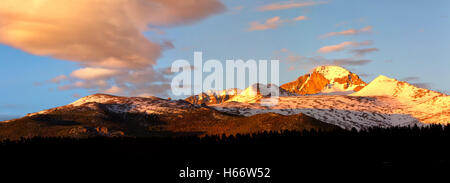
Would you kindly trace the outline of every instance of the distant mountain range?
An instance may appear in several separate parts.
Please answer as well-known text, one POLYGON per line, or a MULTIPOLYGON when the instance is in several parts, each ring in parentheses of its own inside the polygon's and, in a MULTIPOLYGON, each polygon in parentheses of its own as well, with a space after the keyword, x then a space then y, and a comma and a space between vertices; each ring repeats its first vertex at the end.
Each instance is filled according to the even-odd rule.
POLYGON ((314 69, 309 73, 300 77, 296 80, 279 86, 273 85, 254 84, 244 90, 232 89, 221 91, 210 91, 189 97, 184 100, 171 100, 154 97, 123 97, 101 94, 91 95, 80 99, 71 104, 30 114, 22 118, 0 122, 0 138, 15 138, 37 136, 59 136, 82 137, 101 135, 106 136, 164 136, 248 133, 267 131, 314 129, 329 130, 340 128, 348 129, 352 128, 381 127, 434 124, 446 124, 450 122, 450 96, 416 86, 384 76, 378 77, 368 84, 361 80, 359 76, 341 67, 335 66, 321 66, 314 69), (273 105, 260 105, 261 99, 269 97, 265 92, 267 88, 278 89, 280 94, 273 105))

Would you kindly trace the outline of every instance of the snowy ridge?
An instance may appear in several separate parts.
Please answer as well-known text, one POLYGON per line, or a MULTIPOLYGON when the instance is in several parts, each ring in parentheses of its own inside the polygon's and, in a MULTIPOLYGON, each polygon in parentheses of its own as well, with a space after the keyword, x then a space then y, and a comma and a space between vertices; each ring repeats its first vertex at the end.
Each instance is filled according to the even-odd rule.
POLYGON ((196 108, 196 106, 182 100, 169 100, 163 99, 156 97, 122 97, 109 95, 99 94, 91 95, 80 99, 71 104, 73 106, 89 105, 87 104, 92 103, 111 104, 107 106, 110 111, 118 113, 130 112, 133 113, 162 114, 167 113, 180 113, 188 111, 189 109, 196 108))
POLYGON ((232 89, 227 89, 219 91, 213 90, 209 90, 205 92, 206 94, 210 95, 219 96, 232 95, 236 95, 242 92, 242 90, 235 88, 230 88, 232 89))
POLYGON ((404 112, 410 114, 425 123, 441 123, 445 124, 450 122, 450 97, 444 94, 423 88, 419 88, 413 85, 395 79, 380 75, 364 88, 358 92, 350 95, 355 96, 384 96, 389 97, 401 103, 405 106, 404 112))
POLYGON ((237 102, 214 105, 212 106, 218 110, 245 116, 249 116, 260 113, 272 112, 287 115, 301 113, 308 115, 322 121, 340 126, 347 129, 354 128, 358 129, 362 128, 376 126, 381 127, 415 125, 423 125, 428 123, 439 124, 446 124, 450 123, 450 96, 438 92, 416 87, 410 84, 403 82, 384 76, 379 76, 361 90, 348 96, 342 95, 321 95, 299 96, 288 96, 280 97, 276 106, 263 106, 258 103, 241 103, 237 102))
POLYGON ((289 92, 273 84, 264 85, 264 84, 257 83, 250 86, 243 91, 238 95, 235 96, 229 100, 225 101, 228 102, 240 102, 253 103, 257 102, 261 99, 267 97, 269 97, 272 90, 278 90, 279 97, 280 96, 296 96, 296 94, 292 93, 289 92))
POLYGON ((222 91, 209 90, 203 93, 196 95, 191 96, 185 99, 187 101, 193 104, 203 104, 201 103, 209 104, 213 104, 222 103, 237 95, 242 92, 242 90, 235 88, 230 88, 232 89, 220 90, 222 91))
POLYGON ((356 128, 358 129, 375 126, 379 127, 402 126, 412 125, 416 124, 421 125, 420 121, 408 114, 404 114, 403 104, 386 97, 362 97, 340 96, 316 95, 312 96, 294 96, 280 97, 277 105, 271 106, 263 106, 258 103, 252 103, 230 102, 211 106, 217 110, 240 115, 249 116, 256 114, 270 112, 288 115, 303 113, 319 120, 332 124, 334 124, 346 129, 356 128))
POLYGON ((182 113, 198 107, 183 100, 168 100, 152 96, 148 97, 123 97, 104 94, 94 94, 82 98, 68 105, 54 108, 34 113, 29 114, 26 116, 32 116, 40 114, 45 114, 57 110, 65 109, 69 109, 75 107, 87 107, 95 110, 98 108, 93 104, 109 104, 104 106, 110 111, 116 113, 138 113, 157 114, 178 113, 182 113))
POLYGON ((420 103, 425 102, 429 100, 434 97, 444 96, 444 94, 432 91, 427 89, 419 88, 405 82, 402 82, 395 79, 380 75, 370 83, 366 87, 355 93, 351 96, 385 96, 394 97, 403 102, 410 103, 410 102, 415 103, 420 103))

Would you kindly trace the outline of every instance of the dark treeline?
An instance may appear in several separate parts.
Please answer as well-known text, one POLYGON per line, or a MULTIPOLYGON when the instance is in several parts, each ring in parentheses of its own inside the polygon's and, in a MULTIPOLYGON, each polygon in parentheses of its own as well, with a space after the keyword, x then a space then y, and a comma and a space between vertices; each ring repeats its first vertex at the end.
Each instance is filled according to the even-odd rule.
POLYGON ((321 179, 344 180, 357 176, 384 177, 388 175, 401 176, 422 175, 426 172, 433 171, 447 171, 450 166, 450 126, 431 125, 424 127, 410 127, 370 128, 362 130, 308 131, 293 131, 267 132, 255 134, 241 134, 229 136, 196 136, 147 138, 125 137, 95 137, 82 139, 64 138, 46 138, 42 137, 28 138, 23 138, 17 141, 6 140, 0 143, 0 154, 3 166, 19 168, 23 170, 50 172, 73 177, 80 176, 79 171, 88 172, 94 172, 95 177, 126 177, 128 183, 133 180, 147 180, 151 182, 285 182, 277 180, 321 179), (214 178, 214 181, 207 181, 195 179, 181 179, 177 177, 179 170, 187 167, 220 170, 224 168, 259 167, 267 167, 272 169, 271 181, 240 181, 232 179, 214 178), (165 181, 151 181, 159 178, 165 181), (43 169, 42 164, 51 169, 43 169), (100 170, 107 173, 101 175, 100 170))
POLYGON ((153 144, 236 144, 261 144, 285 142, 293 143, 298 140, 314 137, 329 139, 350 138, 368 138, 375 137, 379 139, 390 138, 390 139, 403 138, 440 138, 445 139, 450 137, 450 125, 430 125, 422 127, 415 126, 411 127, 400 127, 380 128, 376 127, 359 130, 354 129, 350 130, 340 130, 326 131, 314 130, 292 131, 266 132, 250 134, 222 135, 188 136, 166 137, 103 137, 77 138, 49 137, 43 137, 23 138, 14 141, 6 139, 0 142, 1 147, 13 145, 28 145, 51 144, 57 145, 94 144, 100 145, 103 144, 144 144, 148 143, 153 144))

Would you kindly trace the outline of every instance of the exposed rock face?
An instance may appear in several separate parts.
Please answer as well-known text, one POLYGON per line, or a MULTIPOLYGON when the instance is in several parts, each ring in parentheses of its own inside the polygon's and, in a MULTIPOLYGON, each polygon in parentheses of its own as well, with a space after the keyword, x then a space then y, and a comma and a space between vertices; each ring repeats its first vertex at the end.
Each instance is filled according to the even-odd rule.
POLYGON ((337 66, 320 66, 312 70, 313 71, 308 74, 301 76, 297 80, 281 85, 281 88, 291 92, 303 95, 323 93, 336 93, 355 92, 360 90, 368 84, 361 80, 359 76, 341 67, 337 66))
POLYGON ((235 88, 231 88, 233 89, 229 89, 220 91, 208 91, 204 93, 202 93, 198 95, 194 95, 187 98, 184 100, 192 104, 217 104, 222 103, 232 98, 242 92, 241 91, 241 90, 235 88))
POLYGON ((312 72, 314 73, 304 75, 300 77, 295 81, 294 81, 281 85, 281 88, 291 92, 303 95, 312 94, 316 94, 323 90, 329 82, 327 79, 320 74, 316 73, 312 72))

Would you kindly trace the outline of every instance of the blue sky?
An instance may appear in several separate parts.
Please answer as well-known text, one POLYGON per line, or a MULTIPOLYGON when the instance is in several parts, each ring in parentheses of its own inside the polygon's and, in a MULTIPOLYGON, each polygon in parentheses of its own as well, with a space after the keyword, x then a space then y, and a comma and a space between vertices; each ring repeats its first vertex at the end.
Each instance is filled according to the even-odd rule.
MULTIPOLYGON (((152 66, 157 69, 168 68, 175 59, 186 59, 192 61, 193 51, 202 51, 205 59, 218 59, 223 61, 227 59, 281 59, 280 76, 280 83, 291 81, 304 74, 317 65, 311 58, 320 58, 320 60, 331 61, 336 59, 369 60, 366 64, 343 66, 362 76, 364 81, 369 82, 380 74, 431 88, 448 94, 450 90, 450 74, 448 70, 450 66, 450 35, 450 1, 400 0, 395 1, 381 0, 377 1, 365 0, 301 1, 279 1, 281 4, 315 2, 316 5, 268 11, 260 11, 261 7, 278 3, 278 1, 225 0, 222 2, 226 10, 208 15, 189 23, 178 23, 168 26, 155 26, 160 33, 153 31, 142 32, 146 38, 155 42, 169 41, 174 47, 163 50, 152 66), (350 46, 341 51, 333 51, 329 53, 317 53, 320 48, 345 42, 361 43, 368 40, 371 45, 361 46, 350 46), (277 16, 279 20, 274 27, 263 30, 250 30, 251 22, 262 23, 277 16), (339 32, 352 29, 360 30, 368 26, 371 30, 348 35, 339 35, 322 38, 319 36, 332 32, 339 32), (379 51, 370 52, 356 59, 350 50, 375 48, 379 51), (305 16, 305 20, 293 21, 298 16, 305 16), (290 55, 292 60, 287 59, 290 55)), ((0 73, 2 74, 0 96, 0 116, 18 116, 70 103, 79 97, 102 91, 94 87, 86 88, 80 87, 61 90, 62 83, 49 82, 51 79, 61 75, 68 76, 75 70, 86 67, 86 63, 62 56, 47 56, 27 47, 4 41, 0 45, 0 73)))

